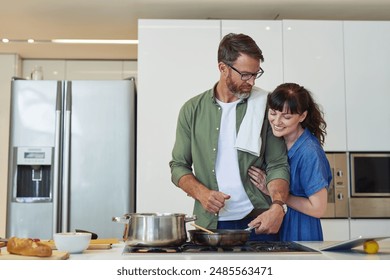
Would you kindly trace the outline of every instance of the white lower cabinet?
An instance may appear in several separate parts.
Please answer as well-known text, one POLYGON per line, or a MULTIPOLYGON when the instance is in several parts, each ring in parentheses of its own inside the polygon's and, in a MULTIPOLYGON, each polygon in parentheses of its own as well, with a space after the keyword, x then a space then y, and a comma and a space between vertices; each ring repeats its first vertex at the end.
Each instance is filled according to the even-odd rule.
POLYGON ((348 240, 350 237, 350 227, 349 220, 347 219, 321 219, 321 223, 323 231, 324 241, 339 241, 348 240))
POLYGON ((389 236, 390 238, 390 219, 351 219, 350 223, 351 237, 351 238, 355 238, 360 236, 364 236, 368 237, 373 236, 389 236))
POLYGON ((341 241, 356 238, 360 236, 369 237, 390 236, 390 219, 321 219, 321 223, 324 237, 324 241, 341 241))

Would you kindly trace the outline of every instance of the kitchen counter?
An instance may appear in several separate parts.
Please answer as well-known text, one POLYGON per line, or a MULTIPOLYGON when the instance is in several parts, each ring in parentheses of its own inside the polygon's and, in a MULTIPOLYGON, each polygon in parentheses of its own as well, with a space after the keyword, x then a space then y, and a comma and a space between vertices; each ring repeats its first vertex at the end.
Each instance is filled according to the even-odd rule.
POLYGON ((113 244, 112 249, 104 250, 87 250, 80 254, 70 254, 70 260, 209 260, 213 259, 222 260, 232 260, 236 259, 245 260, 390 260, 390 240, 379 241, 380 251, 376 254, 366 254, 361 245, 349 251, 319 251, 319 248, 336 242, 299 242, 300 244, 315 250, 318 252, 279 253, 265 252, 267 253, 239 252, 217 252, 191 253, 187 252, 173 253, 134 253, 123 255, 124 243, 113 244))
MULTIPOLYGON (((335 252, 273 253, 236 252, 170 253, 134 253, 123 255, 124 243, 113 244, 111 249, 89 249, 80 254, 70 254, 69 261, 50 261, 49 265, 47 260, 37 261, 29 261, 27 257, 23 260, 11 261, 0 261, 0 269, 4 275, 14 275, 16 270, 19 277, 26 278, 36 275, 40 279, 51 279, 56 276, 61 276, 61 279, 83 278, 88 279, 92 278, 96 280, 117 279, 121 276, 129 276, 136 280, 138 276, 144 279, 175 279, 179 277, 183 280, 198 279, 224 279, 247 280, 262 277, 275 277, 271 279, 311 280, 316 273, 321 273, 321 279, 330 278, 364 278, 383 277, 383 272, 387 273, 390 262, 390 240, 379 241, 380 251, 376 254, 365 254, 361 246, 347 252, 335 252), (386 260, 384 261, 367 261, 369 260, 386 260), (356 262, 360 260, 368 260, 363 262, 356 262)), ((315 250, 332 242, 300 242, 300 244, 315 250)))

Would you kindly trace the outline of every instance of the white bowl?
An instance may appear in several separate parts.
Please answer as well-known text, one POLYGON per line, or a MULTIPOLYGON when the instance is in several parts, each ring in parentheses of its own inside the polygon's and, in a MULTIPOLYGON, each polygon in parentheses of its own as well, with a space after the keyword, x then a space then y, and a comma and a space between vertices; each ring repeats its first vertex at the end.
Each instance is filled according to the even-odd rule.
POLYGON ((72 232, 68 232, 66 233, 55 233, 53 237, 57 250, 61 251, 65 251, 72 254, 77 253, 82 253, 89 246, 92 234, 90 233, 72 232))

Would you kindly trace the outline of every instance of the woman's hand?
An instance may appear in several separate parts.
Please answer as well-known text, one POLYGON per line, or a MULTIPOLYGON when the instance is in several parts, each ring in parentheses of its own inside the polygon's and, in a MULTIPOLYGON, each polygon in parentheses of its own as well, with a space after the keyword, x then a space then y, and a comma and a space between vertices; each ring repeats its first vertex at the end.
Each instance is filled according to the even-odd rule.
POLYGON ((255 167, 256 166, 251 166, 248 171, 248 174, 250 178, 250 181, 262 192, 266 195, 270 195, 266 185, 266 175, 264 171, 259 168, 255 167))

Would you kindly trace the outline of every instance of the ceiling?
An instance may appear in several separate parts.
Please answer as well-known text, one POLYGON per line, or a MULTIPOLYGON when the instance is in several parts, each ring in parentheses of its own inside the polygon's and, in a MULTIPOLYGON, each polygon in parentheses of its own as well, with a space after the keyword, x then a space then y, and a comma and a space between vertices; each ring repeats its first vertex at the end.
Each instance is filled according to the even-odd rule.
POLYGON ((0 49, 0 53, 17 53, 24 59, 137 59, 137 45, 90 45, 35 43, 31 44, 19 42, 2 43, 1 38, 7 38, 13 40, 26 40, 30 38, 42 41, 54 39, 117 39, 136 40, 138 36, 137 31, 138 19, 245 19, 258 20, 291 19, 346 20, 390 20, 390 0, 236 0, 81 0, 16 0, 10 1, 0 0, 0 49))

